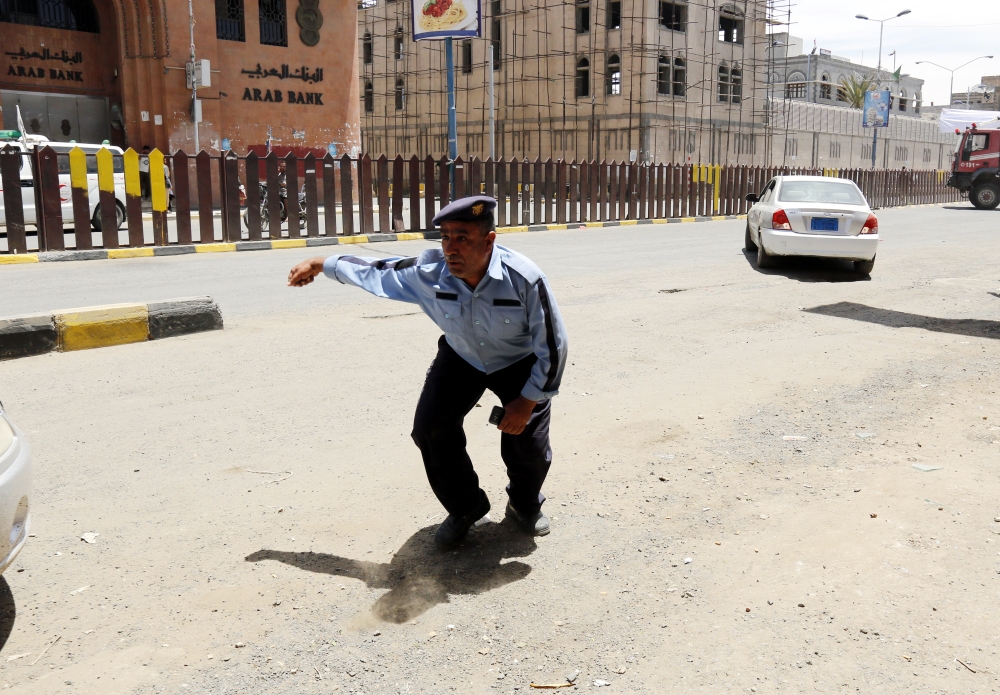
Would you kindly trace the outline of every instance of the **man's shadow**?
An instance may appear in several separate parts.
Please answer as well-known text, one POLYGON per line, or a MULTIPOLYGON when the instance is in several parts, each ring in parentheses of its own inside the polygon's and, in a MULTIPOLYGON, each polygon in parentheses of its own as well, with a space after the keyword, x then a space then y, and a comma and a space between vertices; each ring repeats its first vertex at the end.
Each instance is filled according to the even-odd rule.
POLYGON ((363 580, 369 588, 389 588, 388 592, 379 598, 372 608, 373 615, 388 622, 403 623, 416 617, 438 604, 447 602, 451 594, 479 594, 525 578, 531 571, 531 566, 521 562, 501 562, 506 558, 517 558, 529 556, 537 547, 533 537, 525 535, 506 523, 490 523, 471 530, 463 546, 456 552, 442 553, 436 549, 433 543, 437 525, 421 529, 408 539, 388 564, 350 559, 324 553, 296 552, 263 549, 248 556, 245 561, 276 560, 305 570, 363 580))

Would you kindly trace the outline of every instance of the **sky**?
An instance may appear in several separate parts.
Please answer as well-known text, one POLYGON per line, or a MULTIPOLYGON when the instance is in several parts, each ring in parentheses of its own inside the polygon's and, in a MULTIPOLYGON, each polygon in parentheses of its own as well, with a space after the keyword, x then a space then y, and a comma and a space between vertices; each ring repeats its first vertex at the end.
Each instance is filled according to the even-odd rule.
POLYGON ((856 19, 855 14, 863 14, 873 19, 884 19, 906 9, 912 10, 909 14, 884 23, 883 66, 893 69, 892 51, 896 51, 895 66, 902 66, 902 72, 925 80, 922 97, 924 105, 948 103, 950 72, 925 63, 917 66, 916 61, 931 61, 947 68, 955 68, 978 56, 995 55, 992 60, 982 59, 956 71, 954 75, 954 91, 965 91, 967 86, 978 84, 984 75, 1000 75, 1000 1, 951 0, 947 2, 924 0, 792 0, 790 34, 803 38, 804 51, 810 51, 815 39, 817 47, 831 50, 835 54, 872 67, 878 63, 879 23, 856 19))

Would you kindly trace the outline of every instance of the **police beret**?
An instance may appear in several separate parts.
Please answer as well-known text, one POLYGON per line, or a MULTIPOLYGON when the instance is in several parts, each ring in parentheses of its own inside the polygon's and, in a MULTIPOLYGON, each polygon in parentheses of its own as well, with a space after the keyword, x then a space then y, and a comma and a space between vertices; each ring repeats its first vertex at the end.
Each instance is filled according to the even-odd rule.
POLYGON ((469 221, 474 222, 484 220, 492 220, 492 214, 498 202, 490 196, 477 195, 458 199, 441 209, 433 219, 432 224, 438 227, 442 221, 469 221))

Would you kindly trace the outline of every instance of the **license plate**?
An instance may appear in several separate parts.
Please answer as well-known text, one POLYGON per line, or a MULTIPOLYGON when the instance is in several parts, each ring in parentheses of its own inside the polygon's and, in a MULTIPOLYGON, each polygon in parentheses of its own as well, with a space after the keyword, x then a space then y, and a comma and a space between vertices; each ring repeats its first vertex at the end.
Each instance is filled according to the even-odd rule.
POLYGON ((811 231, 838 231, 838 220, 835 218, 821 218, 815 217, 811 219, 811 231))

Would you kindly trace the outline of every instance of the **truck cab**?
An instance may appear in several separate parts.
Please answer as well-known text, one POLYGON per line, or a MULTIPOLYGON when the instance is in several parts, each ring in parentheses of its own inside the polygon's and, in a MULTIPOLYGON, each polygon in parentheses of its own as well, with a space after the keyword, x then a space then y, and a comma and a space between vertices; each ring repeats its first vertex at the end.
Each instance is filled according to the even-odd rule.
POLYGON ((946 184, 968 194, 970 202, 978 209, 995 209, 1000 203, 1000 130, 994 129, 979 128, 973 124, 963 133, 956 128, 956 134, 961 136, 960 144, 953 160, 951 174, 946 184))

